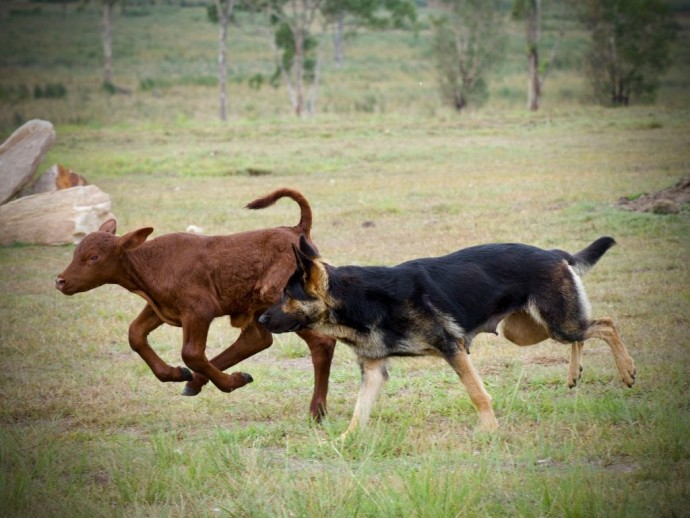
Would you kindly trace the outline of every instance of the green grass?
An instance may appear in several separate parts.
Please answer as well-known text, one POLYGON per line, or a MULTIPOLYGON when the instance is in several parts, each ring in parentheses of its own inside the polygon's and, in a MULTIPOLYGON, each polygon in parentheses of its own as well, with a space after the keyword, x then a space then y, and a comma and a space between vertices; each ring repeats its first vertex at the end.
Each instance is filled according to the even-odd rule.
MULTIPOLYGON (((160 384, 126 344, 127 326, 142 305, 139 299, 114 286, 67 298, 52 288, 52 277, 70 261, 71 247, 18 246, 0 249, 0 333, 4 378, 0 381, 1 507, 14 516, 184 516, 616 516, 683 515, 688 495, 688 346, 690 221, 686 212, 669 217, 620 211, 613 205, 619 196, 665 188, 685 172, 687 124, 679 113, 648 109, 591 110, 525 119, 518 113, 474 118, 459 126, 442 121, 358 120, 303 125, 254 123, 228 128, 191 125, 163 130, 144 126, 62 130, 46 162, 68 163, 111 194, 121 232, 152 224, 156 235, 198 224, 211 234, 296 222, 296 207, 286 202, 256 214, 242 208, 247 201, 284 184, 299 188, 311 199, 315 213, 314 236, 323 253, 334 263, 391 264, 416 256, 439 254, 479 242, 515 240, 576 251, 600 235, 611 234, 620 242, 585 279, 595 314, 613 316, 638 365, 639 382, 632 390, 621 385, 606 344, 591 341, 585 349, 583 382, 573 391, 565 385, 568 351, 554 342, 521 349, 489 335, 477 338, 471 354, 493 398, 501 429, 492 437, 474 432, 478 417, 456 376, 443 362, 429 359, 392 362, 391 377, 375 408, 371 428, 343 445, 338 439, 352 413, 359 372, 348 348, 339 345, 331 379, 328 422, 317 426, 306 419, 313 375, 306 347, 293 336, 278 336, 273 347, 238 367, 254 376, 254 384, 228 395, 208 386, 197 398, 182 398, 179 386, 160 384), (269 176, 219 175, 208 169, 186 173, 185 168, 215 148, 233 171, 251 164, 273 170, 269 176), (661 127, 647 127, 647 120, 661 121, 661 127), (118 163, 118 150, 130 157, 118 163)), ((180 333, 167 327, 153 333, 152 343, 167 361, 179 365, 180 333)), ((212 325, 208 354, 213 355, 236 336, 224 320, 212 325)))
MULTIPOLYGON (((0 516, 130 516, 374 517, 519 516, 618 517, 685 516, 690 494, 689 408, 690 222, 688 210, 668 216, 621 211, 615 201, 670 186, 688 172, 690 119, 687 91, 687 58, 670 71, 657 105, 615 110, 582 104, 584 84, 569 66, 550 78, 542 110, 535 114, 524 111, 524 78, 514 60, 504 64, 487 108, 457 116, 437 106, 423 35, 364 33, 350 42, 346 70, 325 70, 321 114, 304 122, 290 116, 283 90, 254 92, 234 82, 233 120, 226 125, 216 122, 215 88, 197 80, 214 75, 215 30, 206 23, 202 9, 147 7, 152 14, 118 18, 116 76, 134 95, 109 97, 98 88, 98 16, 92 8, 63 18, 58 8, 41 4, 41 14, 0 19, 0 71, 2 85, 65 83, 68 97, 0 103, 0 128, 9 134, 14 115, 54 119, 58 137, 39 170, 57 162, 74 169, 110 194, 120 233, 153 225, 154 236, 198 225, 211 235, 297 222, 295 204, 284 201, 259 213, 244 210, 245 203, 280 186, 296 187, 308 197, 315 213, 313 235, 323 254, 335 264, 392 264, 488 241, 516 241, 577 251, 601 235, 613 235, 619 242, 584 279, 596 316, 612 316, 637 364, 639 382, 630 390, 622 385, 605 342, 590 341, 585 348, 583 379, 573 391, 565 385, 569 349, 552 341, 522 349, 489 334, 476 338, 471 357, 494 401, 500 429, 492 436, 476 432, 477 414, 452 369, 437 359, 392 361, 390 378, 375 406, 370 427, 343 444, 339 439, 351 416, 360 379, 352 352, 339 344, 331 377, 328 420, 318 426, 307 418, 313 373, 307 348, 293 335, 276 336, 273 346, 234 369, 251 373, 256 382, 228 395, 208 386, 197 398, 182 398, 180 385, 160 384, 127 344, 127 327, 143 305, 140 299, 113 285, 67 298, 53 288, 53 277, 69 263, 73 248, 20 245, 0 249, 0 516), (376 100, 374 113, 357 111, 355 103, 376 100), (42 34, 33 50, 24 43, 29 34, 42 34), (156 30, 141 30, 156 18, 156 30), (249 176, 248 168, 271 173, 249 176)), ((234 28, 231 61, 242 76, 270 68, 260 35, 234 28)), ((181 331, 165 326, 152 333, 151 344, 169 363, 180 365, 181 331)), ((213 323, 207 342, 211 357, 237 337, 225 319, 213 323)), ((564 62, 573 63, 581 34, 565 44, 564 62)), ((678 45, 677 56, 689 56, 687 47, 678 45)))

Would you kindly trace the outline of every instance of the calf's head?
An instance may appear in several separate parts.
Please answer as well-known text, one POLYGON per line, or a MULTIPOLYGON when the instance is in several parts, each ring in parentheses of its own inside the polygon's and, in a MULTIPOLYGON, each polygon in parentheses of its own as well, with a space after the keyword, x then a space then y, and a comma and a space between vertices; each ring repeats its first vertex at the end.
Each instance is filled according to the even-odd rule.
POLYGON ((293 245, 296 261, 296 268, 289 280, 284 290, 280 301, 267 309, 259 318, 259 322, 269 331, 275 333, 281 333, 316 328, 319 323, 327 319, 329 307, 328 302, 330 298, 328 292, 328 274, 325 266, 318 256, 317 252, 310 246, 305 237, 301 236, 299 249, 293 245))
POLYGON ((69 295, 90 290, 107 283, 118 283, 125 274, 120 263, 123 253, 141 245, 152 232, 154 228, 147 227, 128 233, 121 237, 115 236, 117 223, 114 219, 110 219, 101 225, 98 230, 87 235, 74 250, 72 261, 62 273, 58 275, 55 281, 56 288, 64 294, 69 295))

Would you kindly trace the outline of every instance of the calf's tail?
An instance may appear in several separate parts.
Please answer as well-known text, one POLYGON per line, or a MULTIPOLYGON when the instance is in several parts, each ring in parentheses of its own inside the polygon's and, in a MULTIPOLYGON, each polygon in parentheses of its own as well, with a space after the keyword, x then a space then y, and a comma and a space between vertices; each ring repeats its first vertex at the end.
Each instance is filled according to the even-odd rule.
POLYGON ((287 188, 283 188, 274 191, 266 196, 257 199, 246 205, 246 208, 253 209, 260 209, 268 207, 272 205, 278 200, 284 197, 292 198, 299 206, 301 211, 300 220, 297 226, 306 237, 310 238, 310 233, 312 225, 312 212, 309 203, 302 194, 295 190, 287 188))

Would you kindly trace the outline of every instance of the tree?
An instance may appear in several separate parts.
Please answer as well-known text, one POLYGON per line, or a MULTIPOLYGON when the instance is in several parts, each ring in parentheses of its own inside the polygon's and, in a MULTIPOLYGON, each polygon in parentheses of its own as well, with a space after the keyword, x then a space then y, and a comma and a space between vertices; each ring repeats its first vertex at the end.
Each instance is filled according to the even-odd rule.
POLYGON ((319 76, 319 57, 317 53, 317 41, 311 34, 311 28, 324 0, 271 0, 267 7, 275 31, 272 43, 276 55, 277 69, 275 79, 280 76, 284 81, 287 87, 293 109, 298 116, 304 116, 305 111, 313 113, 319 76), (308 104, 306 97, 306 85, 311 85, 311 96, 308 104))
POLYGON ((448 0, 444 3, 448 13, 433 21, 433 54, 435 59, 441 96, 444 101, 459 111, 470 105, 482 105, 488 97, 487 75, 491 68, 497 64, 504 45, 504 39, 501 34, 503 25, 497 1, 471 0, 448 0))
POLYGON ((106 89, 114 91, 115 89, 113 82, 112 49, 112 22, 114 7, 117 0, 102 0, 102 33, 101 31, 103 50, 104 61, 103 78, 103 85, 106 89))
POLYGON ((232 17, 235 0, 214 0, 215 13, 209 9, 209 18, 213 21, 219 22, 219 41, 218 64, 219 94, 220 107, 219 112, 220 120, 227 121, 227 39, 229 23, 232 17))
POLYGON ((325 0, 321 11, 327 23, 333 26, 334 58, 337 67, 341 67, 344 61, 344 43, 346 26, 353 28, 362 26, 371 28, 382 29, 389 27, 402 28, 407 24, 416 22, 417 15, 415 3, 411 0, 325 0))
POLYGON ((513 7, 513 18, 524 20, 526 24, 527 54, 528 64, 528 108, 533 111, 538 110, 540 97, 542 93, 542 88, 551 69, 550 67, 554 60, 557 47, 564 34, 564 13, 565 1, 561 0, 560 23, 561 23, 558 37, 551 50, 549 59, 540 63, 540 57, 539 53, 542 33, 541 29, 543 13, 542 0, 515 0, 513 7))
POLYGON ((670 46, 676 36, 677 26, 673 19, 668 5, 662 0, 584 0, 582 7, 581 17, 591 33, 591 41, 586 63, 586 71, 596 97, 601 103, 616 106, 626 106, 633 98, 648 99, 653 98, 659 86, 660 75, 670 66, 670 46))

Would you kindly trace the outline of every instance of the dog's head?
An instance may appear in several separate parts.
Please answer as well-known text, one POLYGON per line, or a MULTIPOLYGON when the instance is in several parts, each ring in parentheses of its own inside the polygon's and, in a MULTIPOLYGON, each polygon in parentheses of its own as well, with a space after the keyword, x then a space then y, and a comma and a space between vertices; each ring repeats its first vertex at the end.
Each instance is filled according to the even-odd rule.
POLYGON ((328 273, 325 265, 314 248, 309 244, 303 234, 300 238, 299 249, 293 245, 293 249, 296 259, 296 268, 289 280, 284 290, 280 301, 267 309, 259 318, 259 322, 270 332, 277 333, 291 332, 315 327, 327 318, 328 312, 328 273))

